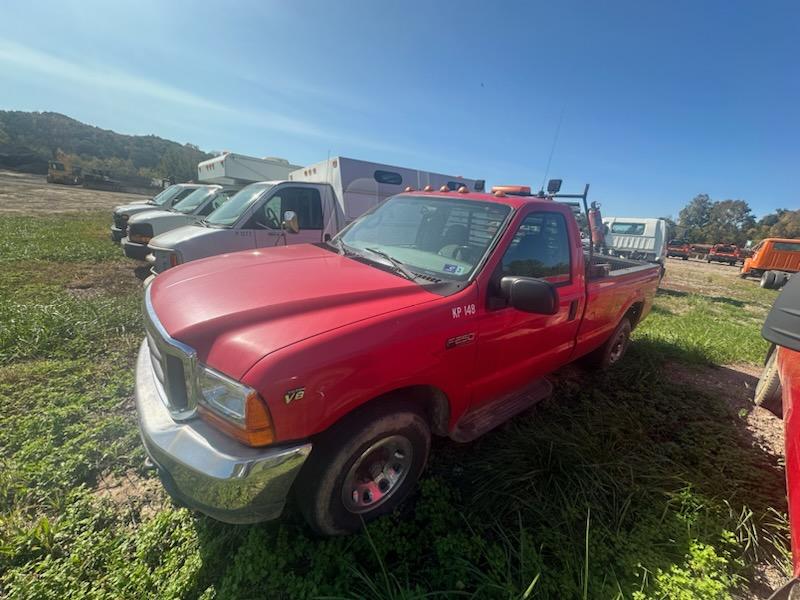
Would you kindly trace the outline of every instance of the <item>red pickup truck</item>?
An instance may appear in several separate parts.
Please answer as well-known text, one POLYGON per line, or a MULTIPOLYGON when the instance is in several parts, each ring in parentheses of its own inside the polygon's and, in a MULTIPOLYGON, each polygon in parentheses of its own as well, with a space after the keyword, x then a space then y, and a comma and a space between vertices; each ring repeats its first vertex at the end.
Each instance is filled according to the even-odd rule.
POLYGON ((775 301, 762 329, 762 336, 772 343, 765 362, 765 367, 756 389, 755 398, 756 404, 763 406, 784 419, 785 462, 793 570, 793 579, 771 596, 770 600, 789 600, 800 596, 800 278, 793 276, 775 301))
POLYGON ((727 263, 732 266, 738 262, 743 260, 740 250, 736 245, 728 244, 715 244, 709 251, 707 258, 707 262, 710 263, 713 261, 727 263))
POLYGON ((660 265, 596 255, 588 267, 572 208, 546 197, 520 197, 471 193, 463 188, 456 192, 411 192, 393 196, 346 228, 331 241, 234 253, 188 263, 160 274, 145 290, 145 336, 136 365, 136 401, 142 440, 169 493, 180 502, 227 523, 255 522, 279 517, 291 491, 312 528, 326 535, 357 530, 363 521, 391 511, 413 488, 427 461, 432 433, 466 443, 548 396, 552 387, 546 375, 581 356, 603 369, 621 360, 633 328, 648 314, 658 285, 660 265))

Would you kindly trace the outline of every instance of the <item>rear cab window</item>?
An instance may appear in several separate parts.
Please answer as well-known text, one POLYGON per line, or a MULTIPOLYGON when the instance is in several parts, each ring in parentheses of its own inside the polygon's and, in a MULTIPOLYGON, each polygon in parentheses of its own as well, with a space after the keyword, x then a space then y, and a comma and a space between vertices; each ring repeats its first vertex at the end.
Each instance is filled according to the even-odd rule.
POLYGON ((645 223, 622 223, 616 222, 611 225, 610 230, 611 234, 628 235, 643 235, 645 230, 645 223))

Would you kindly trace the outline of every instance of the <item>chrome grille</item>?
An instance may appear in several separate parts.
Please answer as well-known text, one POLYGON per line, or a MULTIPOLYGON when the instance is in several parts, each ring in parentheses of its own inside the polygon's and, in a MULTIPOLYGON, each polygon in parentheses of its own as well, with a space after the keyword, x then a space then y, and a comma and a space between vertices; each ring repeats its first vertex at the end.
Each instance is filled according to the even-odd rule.
POLYGON ((156 316, 150 301, 150 287, 148 286, 145 295, 145 327, 152 368, 163 401, 175 419, 188 418, 193 416, 196 406, 194 388, 194 378, 196 359, 196 353, 192 348, 170 337, 156 316))

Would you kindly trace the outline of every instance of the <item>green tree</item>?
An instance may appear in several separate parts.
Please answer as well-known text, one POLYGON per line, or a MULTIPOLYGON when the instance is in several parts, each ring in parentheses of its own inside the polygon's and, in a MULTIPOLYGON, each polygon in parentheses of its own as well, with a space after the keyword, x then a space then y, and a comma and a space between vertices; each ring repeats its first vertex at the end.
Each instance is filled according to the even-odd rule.
POLYGON ((698 194, 679 212, 678 223, 685 233, 685 238, 690 242, 706 242, 706 237, 704 231, 711 219, 711 210, 713 204, 708 194, 698 194))
POLYGON ((756 223, 749 206, 745 200, 725 200, 712 203, 709 221, 703 230, 706 240, 710 243, 734 243, 741 246, 747 241, 748 232, 756 223))

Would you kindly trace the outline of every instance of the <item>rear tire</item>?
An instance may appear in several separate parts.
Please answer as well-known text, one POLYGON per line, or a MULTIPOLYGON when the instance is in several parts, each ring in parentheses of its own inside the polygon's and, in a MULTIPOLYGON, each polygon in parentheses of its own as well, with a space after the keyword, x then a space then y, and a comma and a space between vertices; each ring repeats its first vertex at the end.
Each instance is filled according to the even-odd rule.
POLYGON ((682 256, 682 260, 686 261, 688 260, 688 256, 684 256, 683 258, 682 256))
POLYGON ((624 356, 630 341, 630 336, 632 328, 630 319, 626 315, 620 322, 614 331, 605 343, 599 348, 590 353, 584 357, 583 362, 586 367, 597 370, 606 370, 618 364, 624 356))
POLYGON ((782 405, 781 388, 777 363, 777 347, 773 344, 768 351, 763 371, 756 387, 754 399, 755 404, 768 410, 778 417, 782 419, 782 405))
POLYGON ((781 271, 777 271, 774 284, 774 289, 780 289, 788 282, 790 275, 789 273, 781 271))
POLYGON ((362 523, 392 512, 415 487, 418 479, 426 464, 429 451, 431 434, 428 422, 417 408, 398 401, 386 399, 344 419, 315 438, 311 455, 304 466, 295 485, 295 496, 300 509, 311 528, 321 535, 335 535, 351 533, 361 529, 362 523))
POLYGON ((762 275, 760 282, 760 287, 767 289, 773 289, 774 283, 775 285, 776 273, 773 271, 765 271, 762 275))

